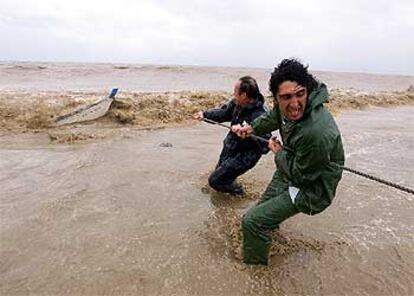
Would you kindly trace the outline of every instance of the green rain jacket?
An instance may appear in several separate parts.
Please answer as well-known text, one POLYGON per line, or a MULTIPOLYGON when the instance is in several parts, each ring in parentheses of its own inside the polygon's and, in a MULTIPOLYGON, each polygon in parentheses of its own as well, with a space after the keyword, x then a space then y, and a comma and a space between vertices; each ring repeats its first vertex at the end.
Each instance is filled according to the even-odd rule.
POLYGON ((319 84, 316 90, 310 93, 303 117, 297 121, 284 120, 277 103, 274 109, 258 118, 252 124, 255 135, 262 135, 278 129, 283 141, 283 149, 275 153, 275 161, 277 169, 272 181, 274 186, 282 186, 285 191, 291 186, 298 188, 299 192, 294 200, 295 205, 299 211, 311 215, 319 213, 330 205, 335 195, 337 186, 341 178, 344 161, 344 152, 340 132, 331 114, 323 105, 328 99, 328 92, 325 84, 319 84))

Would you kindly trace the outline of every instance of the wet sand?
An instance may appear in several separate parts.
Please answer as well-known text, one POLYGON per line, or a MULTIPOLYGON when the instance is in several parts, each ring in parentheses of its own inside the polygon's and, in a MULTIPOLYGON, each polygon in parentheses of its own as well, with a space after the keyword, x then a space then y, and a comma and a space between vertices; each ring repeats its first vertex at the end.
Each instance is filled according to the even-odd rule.
MULTIPOLYGON (((99 140, 60 144, 50 140, 47 133, 8 133, 0 137, 0 214, 1 218, 0 291, 2 295, 103 295, 282 295, 286 294, 333 295, 414 295, 414 225, 412 196, 345 172, 333 205, 322 214, 312 217, 300 214, 287 221, 276 234, 270 266, 247 268, 237 260, 238 237, 237 224, 240 217, 264 189, 274 169, 271 154, 265 156, 255 168, 242 179, 249 193, 246 199, 233 198, 213 192, 206 185, 206 179, 217 159, 225 129, 201 123, 191 126, 148 131, 132 125, 118 127, 90 124, 73 128, 106 130, 110 136, 99 140)), ((342 130, 347 157, 347 165, 407 186, 414 185, 413 106, 394 108, 372 108, 360 111, 341 111, 337 122, 342 130)))

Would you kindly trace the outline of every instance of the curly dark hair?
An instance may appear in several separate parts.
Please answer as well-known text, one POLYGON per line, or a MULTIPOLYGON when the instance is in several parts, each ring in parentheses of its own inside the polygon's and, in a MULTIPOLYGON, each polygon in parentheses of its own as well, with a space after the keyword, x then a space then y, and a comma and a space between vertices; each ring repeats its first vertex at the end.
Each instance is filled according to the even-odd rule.
POLYGON ((275 99, 278 91, 279 85, 285 81, 294 81, 303 86, 307 89, 308 94, 316 88, 318 84, 317 80, 308 72, 308 65, 304 66, 300 61, 294 58, 289 59, 285 59, 280 62, 278 66, 273 69, 269 83, 269 89, 275 99))
POLYGON ((250 98, 254 98, 260 100, 264 98, 260 92, 259 87, 257 82, 253 77, 249 76, 244 76, 240 78, 239 77, 240 85, 239 90, 239 94, 246 93, 246 95, 250 98))

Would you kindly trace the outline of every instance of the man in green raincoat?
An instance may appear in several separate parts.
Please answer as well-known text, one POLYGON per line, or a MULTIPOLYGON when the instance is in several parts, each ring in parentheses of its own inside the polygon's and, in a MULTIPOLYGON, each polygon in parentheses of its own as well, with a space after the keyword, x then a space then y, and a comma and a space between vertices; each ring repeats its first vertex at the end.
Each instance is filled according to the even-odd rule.
POLYGON ((328 101, 328 94, 326 86, 314 79, 303 64, 294 59, 285 59, 275 68, 270 80, 269 86, 275 100, 275 106, 272 110, 253 121, 251 126, 234 125, 231 130, 243 138, 251 134, 260 135, 279 130, 283 144, 273 137, 269 142, 269 147, 275 154, 275 161, 277 169, 270 183, 257 204, 246 212, 242 220, 243 240, 243 258, 245 263, 267 265, 269 251, 271 243, 271 231, 278 228, 280 223, 292 216, 300 212, 310 215, 320 213, 330 205, 335 195, 337 186, 342 176, 342 166, 344 162, 344 153, 340 133, 332 116, 323 104, 328 101))

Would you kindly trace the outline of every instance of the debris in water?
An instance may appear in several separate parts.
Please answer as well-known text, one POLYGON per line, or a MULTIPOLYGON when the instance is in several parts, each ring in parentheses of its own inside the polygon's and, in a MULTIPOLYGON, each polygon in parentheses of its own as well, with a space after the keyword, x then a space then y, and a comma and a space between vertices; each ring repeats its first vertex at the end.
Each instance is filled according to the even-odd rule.
POLYGON ((161 147, 173 147, 173 144, 168 142, 164 142, 159 145, 161 147))
POLYGON ((49 132, 48 135, 51 141, 51 142, 63 144, 74 144, 81 141, 94 140, 98 139, 102 139, 106 136, 92 134, 78 133, 74 132, 62 133, 55 133, 49 132))
POLYGON ((84 107, 78 109, 69 113, 58 117, 55 121, 56 125, 60 125, 69 124, 77 122, 89 121, 101 117, 105 115, 109 109, 113 101, 118 90, 117 88, 113 88, 108 96, 103 98, 97 102, 84 107))

